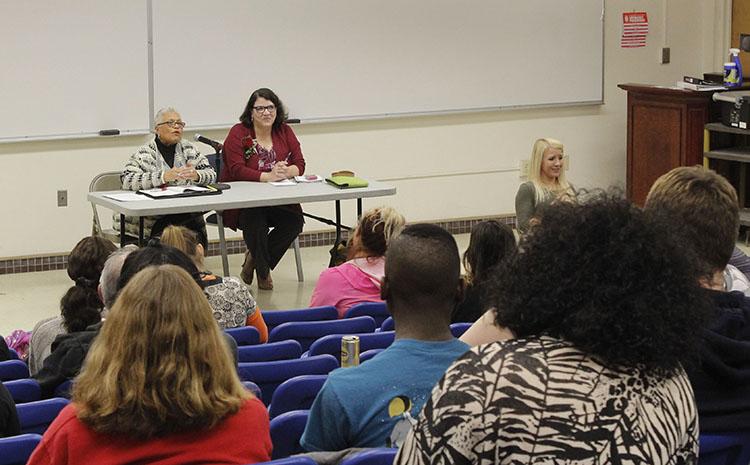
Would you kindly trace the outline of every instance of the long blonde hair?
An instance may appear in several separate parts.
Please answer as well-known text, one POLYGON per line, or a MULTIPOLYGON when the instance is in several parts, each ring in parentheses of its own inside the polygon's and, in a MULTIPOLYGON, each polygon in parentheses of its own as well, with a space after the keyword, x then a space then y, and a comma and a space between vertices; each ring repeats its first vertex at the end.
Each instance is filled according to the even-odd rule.
POLYGON ((193 260, 197 267, 202 267, 203 263, 197 253, 197 249, 200 242, 197 234, 191 230, 183 226, 168 225, 162 232, 160 238, 160 242, 164 245, 173 247, 184 253, 193 260))
POLYGON ((100 333, 92 345, 81 373, 74 384, 72 399, 78 410, 78 418, 95 431, 107 434, 120 434, 130 438, 147 439, 177 432, 210 428, 216 425, 226 416, 238 411, 245 399, 251 397, 241 384, 231 360, 231 356, 204 293, 187 272, 173 264, 147 267, 135 275, 120 293, 100 333))
POLYGON ((549 192, 553 192, 558 195, 562 193, 570 190, 570 185, 566 178, 564 166, 555 182, 556 187, 552 189, 541 181, 541 168, 545 151, 550 148, 559 150, 565 158, 564 146, 560 141, 550 138, 542 138, 536 140, 533 146, 529 166, 528 178, 533 184, 535 189, 536 203, 537 205, 545 200, 549 192))

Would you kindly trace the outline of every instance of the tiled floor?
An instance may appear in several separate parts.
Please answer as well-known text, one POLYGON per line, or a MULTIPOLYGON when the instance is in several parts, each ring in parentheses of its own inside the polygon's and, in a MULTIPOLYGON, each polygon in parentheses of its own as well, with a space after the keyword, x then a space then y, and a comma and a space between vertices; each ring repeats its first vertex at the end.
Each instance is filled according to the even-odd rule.
MULTIPOLYGON (((31 330, 36 322, 42 319, 59 314, 59 300, 72 283, 64 270, 58 270, 0 275, 0 335, 7 335, 14 329, 31 330)), ((294 255, 291 250, 286 254, 277 268, 272 274, 275 288, 273 291, 258 291, 256 283, 250 287, 261 309, 288 309, 305 307, 308 303, 320 271, 327 266, 329 257, 328 251, 331 246, 301 247, 302 260, 304 268, 305 281, 301 283, 297 281, 294 255)), ((238 276, 240 271, 243 258, 241 254, 229 255, 230 274, 238 276)), ((221 263, 219 255, 207 259, 208 268, 215 272, 221 272, 221 263)), ((460 251, 462 254, 468 243, 469 234, 461 234, 456 236, 460 251)))

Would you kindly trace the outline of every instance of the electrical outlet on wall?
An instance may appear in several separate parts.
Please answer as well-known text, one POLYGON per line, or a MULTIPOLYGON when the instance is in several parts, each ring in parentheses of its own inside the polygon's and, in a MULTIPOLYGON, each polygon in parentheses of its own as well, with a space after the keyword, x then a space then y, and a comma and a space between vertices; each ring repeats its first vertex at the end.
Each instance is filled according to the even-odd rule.
POLYGON ((523 159, 525 160, 520 160, 519 165, 519 177, 522 178, 526 178, 528 177, 529 169, 529 160, 523 159))
POLYGON ((68 195, 67 190, 58 190, 57 193, 57 206, 60 207, 66 207, 68 204, 68 195))

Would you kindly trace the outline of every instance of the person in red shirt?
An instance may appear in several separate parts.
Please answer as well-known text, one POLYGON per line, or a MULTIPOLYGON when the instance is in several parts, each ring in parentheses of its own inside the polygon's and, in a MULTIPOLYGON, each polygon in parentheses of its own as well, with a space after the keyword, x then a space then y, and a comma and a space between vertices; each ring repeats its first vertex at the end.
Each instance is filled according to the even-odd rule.
POLYGON ((201 289, 186 271, 174 265, 159 265, 146 268, 136 274, 122 290, 89 352, 84 366, 73 388, 72 403, 63 409, 47 430, 28 463, 32 465, 90 463, 105 464, 145 463, 163 465, 196 463, 246 464, 270 460, 272 448, 268 414, 263 404, 242 386, 208 302, 201 289))
MULTIPOLYGON (((252 93, 238 124, 232 127, 224 143, 224 164, 220 178, 221 182, 238 181, 273 182, 295 177, 304 174, 305 163, 300 144, 291 128, 286 124, 287 116, 285 108, 278 96, 271 89, 261 88, 252 93)), ((241 277, 247 284, 252 284, 253 272, 257 273, 259 289, 272 290, 273 284, 270 273, 302 230, 304 222, 300 204, 252 208, 223 212, 224 224, 233 229, 241 228, 247 249, 241 277)))

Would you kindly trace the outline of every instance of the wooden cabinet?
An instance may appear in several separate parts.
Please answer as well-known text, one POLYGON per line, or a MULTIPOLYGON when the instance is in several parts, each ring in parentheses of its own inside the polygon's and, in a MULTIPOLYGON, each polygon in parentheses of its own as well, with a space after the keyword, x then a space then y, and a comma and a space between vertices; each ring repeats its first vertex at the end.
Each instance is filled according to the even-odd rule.
POLYGON ((717 116, 711 112, 716 110, 711 99, 712 92, 701 92, 663 87, 635 84, 620 84, 619 87, 627 91, 627 166, 626 189, 628 198, 638 205, 643 205, 650 187, 659 176, 678 166, 690 166, 702 163, 704 148, 703 142, 705 125, 717 116))

